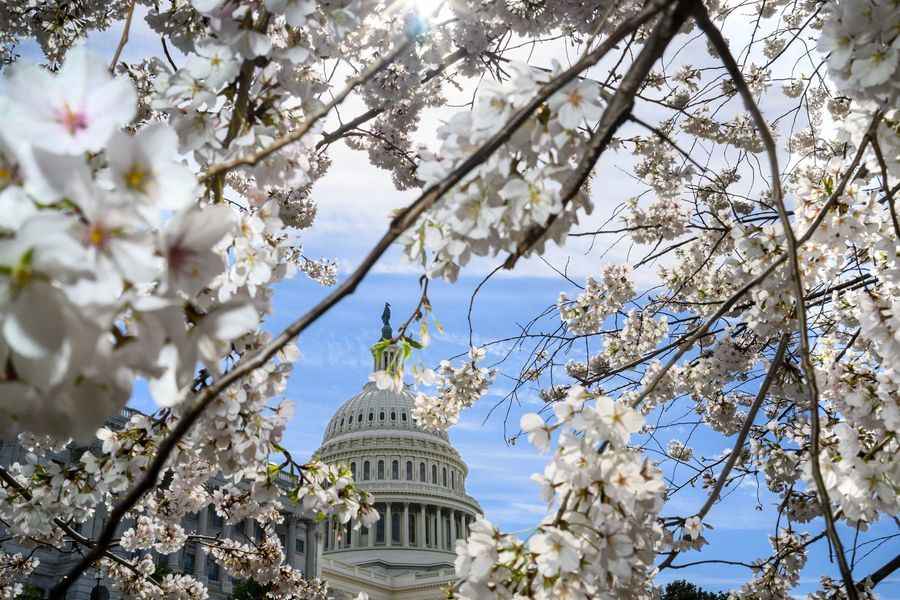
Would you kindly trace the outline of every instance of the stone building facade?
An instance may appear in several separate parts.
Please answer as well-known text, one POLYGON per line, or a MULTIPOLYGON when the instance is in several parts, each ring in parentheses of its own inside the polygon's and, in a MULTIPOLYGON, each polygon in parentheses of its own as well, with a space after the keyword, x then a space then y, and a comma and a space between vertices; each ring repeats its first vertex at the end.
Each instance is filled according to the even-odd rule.
MULTIPOLYGON (((285 499, 283 512, 284 522, 276 526, 288 563, 305 574, 320 575, 321 543, 321 527, 301 513, 299 506, 285 499)), ((198 545, 188 544, 177 553, 157 557, 157 564, 170 571, 190 574, 208 586, 211 600, 221 600, 229 597, 233 590, 234 580, 213 560, 207 560, 206 552, 198 545)), ((205 510, 187 516, 182 523, 187 532, 213 537, 220 536, 238 540, 261 539, 263 531, 255 521, 246 520, 236 525, 227 525, 211 506, 205 510)), ((38 550, 35 555, 41 562, 27 583, 46 593, 81 558, 77 552, 63 553, 38 550)), ((109 592, 109 585, 90 571, 73 584, 66 597, 71 600, 89 600, 95 588, 102 588, 109 592)), ((26 461, 26 450, 14 442, 0 442, 0 465, 26 461)), ((96 538, 105 524, 106 510, 100 505, 93 517, 78 527, 79 532, 86 536, 96 538)), ((107 421, 110 428, 122 428, 136 411, 127 408, 107 421)), ((76 460, 88 447, 76 447, 57 457, 61 461, 76 460)), ((5 551, 27 553, 31 550, 19 547, 10 540, 1 545, 5 551)), ((211 490, 225 482, 214 479, 209 482, 211 490)), ((122 531, 131 525, 127 522, 118 529, 122 531)), ((5 537, 0 524, 0 539, 5 537)), ((115 598, 116 594, 111 592, 110 597, 115 598)))

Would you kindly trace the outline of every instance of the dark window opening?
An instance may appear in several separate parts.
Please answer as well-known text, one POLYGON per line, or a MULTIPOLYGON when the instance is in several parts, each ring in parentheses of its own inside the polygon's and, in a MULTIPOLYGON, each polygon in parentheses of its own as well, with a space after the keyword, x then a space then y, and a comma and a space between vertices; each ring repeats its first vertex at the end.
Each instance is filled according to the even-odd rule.
POLYGON ((401 519, 401 514, 397 511, 392 512, 391 540, 393 544, 399 544, 401 541, 400 531, 401 519))

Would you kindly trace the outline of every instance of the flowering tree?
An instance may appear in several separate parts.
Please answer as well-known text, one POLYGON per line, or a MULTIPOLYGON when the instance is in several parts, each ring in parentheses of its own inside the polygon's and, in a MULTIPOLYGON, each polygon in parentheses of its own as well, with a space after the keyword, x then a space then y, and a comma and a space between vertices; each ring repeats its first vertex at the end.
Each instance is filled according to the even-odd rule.
MULTIPOLYGON (((200 543, 232 576, 257 580, 272 598, 320 598, 325 590, 290 567, 272 527, 281 517, 280 471, 292 476, 287 495, 311 513, 369 526, 378 516, 368 495, 355 487, 348 468, 296 462, 279 443, 293 407, 278 398, 299 354, 293 340, 352 291, 391 245, 399 242, 425 277, 420 305, 391 341, 403 349, 375 379, 379 386, 397 385, 414 343, 405 332, 428 313, 427 278, 455 279, 473 256, 498 257, 506 270, 569 236, 619 236, 647 252, 628 264, 602 262, 573 299, 563 293, 550 312, 554 334, 525 330, 520 340, 538 340, 516 386, 539 385, 547 409, 521 418, 521 430, 538 449, 553 452, 539 482, 548 512, 525 542, 481 520, 457 547, 459 584, 449 593, 460 598, 651 598, 654 575, 704 545, 704 517, 742 473, 757 472, 782 503, 773 518, 772 555, 754 564, 739 598, 787 598, 817 540, 828 539, 839 577, 823 580, 820 597, 865 597, 900 564, 896 558, 866 577, 855 575, 838 526, 865 527, 897 512, 900 332, 897 193, 900 176, 900 10, 892 0, 613 1, 459 0, 429 7, 399 2, 288 0, 37 0, 3 3, 3 61, 8 64, 0 102, 0 284, 2 291, 0 435, 19 438, 31 460, 0 470, 0 519, 16 541, 51 551, 73 543, 84 556, 50 594, 56 600, 88 569, 101 569, 127 597, 206 598, 203 584, 184 574, 156 578, 150 553, 131 561, 120 550, 173 554, 187 542, 200 543), (331 166, 329 147, 341 140, 363 152, 402 189, 420 190, 362 261, 338 286, 334 263, 303 254, 302 231, 314 226, 316 182, 331 166), (659 456, 642 449, 675 402, 691 402, 703 427, 728 438, 732 451, 712 459, 697 457, 685 442, 672 439, 659 456), (626 161, 644 193, 612 201, 614 227, 575 232, 580 216, 594 209, 590 185, 604 176, 598 161, 614 153, 626 161), (334 289, 275 337, 262 332, 276 282, 299 273, 334 289), (200 537, 180 526, 183 516, 211 505, 229 523, 255 518, 268 533, 258 545, 200 537), (145 379, 160 410, 114 431, 101 425, 126 404, 136 378, 145 379), (119 60, 138 14, 162 38, 162 54, 131 64, 119 60), (422 110, 446 105, 450 89, 479 83, 470 107, 450 109, 435 136, 421 125, 422 110), (560 43, 579 52, 569 65, 514 62, 519 46, 560 43), (668 514, 665 502, 680 486, 700 481, 709 499, 690 514, 668 514), (92 31, 120 25, 122 38, 112 57, 92 54, 79 43, 92 31), (71 464, 49 460, 67 444, 97 437, 101 447, 71 464), (49 63, 41 67, 18 62, 17 43, 37 40, 49 63), (109 508, 104 530, 93 540, 77 528, 102 504, 109 508), (662 461, 688 465, 689 482, 663 478, 662 461), (333 117, 351 95, 367 108, 346 122, 333 117), (635 277, 650 268, 658 286, 640 290, 635 277), (228 483, 211 494, 202 484, 216 473, 228 483), (796 523, 821 523, 818 537, 796 531, 796 523)), ((462 363, 417 372, 416 420, 426 428, 447 428, 490 387, 495 372, 483 366, 484 348, 473 348, 462 363)), ((0 553, 1 596, 13 596, 36 562, 27 555, 0 553)))

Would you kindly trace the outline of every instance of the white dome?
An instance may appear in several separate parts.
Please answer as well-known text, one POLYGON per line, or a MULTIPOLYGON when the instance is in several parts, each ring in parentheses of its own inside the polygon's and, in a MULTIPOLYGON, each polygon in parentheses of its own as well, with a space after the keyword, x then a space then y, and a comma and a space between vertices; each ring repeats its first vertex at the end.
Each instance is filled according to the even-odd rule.
MULTIPOLYGON (((433 574, 453 567, 455 540, 467 537, 470 525, 482 512, 478 502, 466 493, 465 485, 468 469, 446 433, 429 431, 419 426, 413 418, 414 396, 407 390, 382 390, 369 381, 360 392, 342 404, 329 422, 316 457, 328 464, 343 464, 349 466, 359 487, 372 493, 382 518, 371 530, 329 520, 325 525, 324 557, 343 563, 374 569, 387 575, 410 574, 433 574)), ((396 347, 389 346, 380 353, 374 369, 384 369, 396 354, 396 347)))
POLYGON ((391 431, 404 430, 430 435, 445 441, 450 441, 446 432, 432 432, 419 427, 413 418, 414 396, 408 391, 381 390, 373 382, 367 382, 362 391, 342 404, 328 424, 322 442, 323 446, 344 434, 363 432, 371 433, 377 430, 391 431))

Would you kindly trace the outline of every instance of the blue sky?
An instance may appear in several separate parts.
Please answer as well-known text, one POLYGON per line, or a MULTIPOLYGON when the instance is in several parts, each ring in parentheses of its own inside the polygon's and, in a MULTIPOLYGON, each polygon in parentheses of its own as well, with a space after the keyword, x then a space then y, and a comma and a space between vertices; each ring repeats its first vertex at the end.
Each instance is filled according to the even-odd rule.
MULTIPOLYGON (((418 274, 393 249, 351 296, 307 330, 298 342, 303 355, 290 381, 286 396, 296 403, 296 414, 286 433, 286 445, 299 457, 307 457, 319 446, 324 425, 340 404, 360 390, 372 368, 368 347, 379 338, 383 302, 392 302, 396 323, 407 316, 418 298, 418 274)), ((462 415, 461 423, 451 431, 451 438, 470 468, 468 491, 480 501, 489 519, 507 531, 528 532, 545 510, 529 475, 542 469, 546 459, 527 444, 508 446, 504 441, 505 406, 488 416, 509 389, 509 382, 501 376, 487 397, 462 415)), ((386 173, 369 166, 364 155, 335 145, 333 170, 315 186, 314 197, 319 203, 319 217, 315 229, 301 236, 308 256, 337 258, 343 278, 385 228, 391 210, 408 202, 411 194, 395 192, 386 173)), ((473 313, 477 344, 517 334, 517 327, 554 302, 560 290, 574 291, 541 260, 523 261, 515 275, 499 275, 481 290, 473 313)), ((684 554, 676 564, 706 558, 748 561, 771 554, 767 538, 771 530, 774 499, 746 481, 711 511, 708 521, 716 528, 705 533, 711 544, 703 553, 684 554)), ((435 314, 447 331, 414 359, 429 365, 466 350, 468 333, 466 315, 469 298, 481 277, 495 265, 495 260, 477 260, 455 285, 434 281, 429 292, 435 314)), ((616 206, 638 188, 624 172, 629 166, 627 158, 614 154, 600 165, 603 179, 594 191, 597 210, 579 229, 601 224, 616 206)), ((608 253, 589 252, 590 240, 584 237, 563 249, 551 248, 547 258, 560 269, 566 266, 577 282, 606 262, 620 262, 641 249, 618 246, 608 253)), ((275 309, 266 326, 277 331, 321 299, 328 291, 301 277, 279 285, 275 298, 275 309)), ((751 576, 745 567, 706 565, 666 572, 657 579, 660 583, 682 577, 709 589, 734 589, 751 576)), ((818 542, 797 593, 814 592, 821 574, 837 575, 823 542, 818 542)), ((123 59, 130 60, 158 51, 158 40, 138 18, 123 59)), ((706 498, 702 490, 686 488, 672 499, 663 514, 692 515, 706 498)), ((897 544, 889 542, 857 562, 856 575, 868 574, 895 554, 897 544)), ((690 442, 697 452, 709 456, 727 449, 733 440, 698 432, 690 442)), ((510 433, 515 433, 520 414, 539 408, 534 389, 519 396, 521 404, 510 407, 510 433)), ((97 51, 111 56, 120 28, 92 37, 88 44, 97 51)), ((878 588, 883 598, 900 598, 900 579, 896 575, 878 588)), ((896 532, 893 523, 881 523, 872 528, 869 538, 896 532)), ((432 114, 423 119, 427 130, 447 115, 432 114)), ((691 433, 687 427, 673 428, 669 435, 683 439, 691 433)), ((355 115, 359 106, 351 102, 342 108, 343 115, 355 115)), ((151 408, 145 398, 134 398, 135 405, 145 410, 151 408)), ((510 369, 518 366, 523 355, 512 355, 510 369)), ((36 56, 33 45, 23 47, 25 56, 36 56)), ((644 286, 654 283, 652 275, 638 283, 644 286)), ((852 541, 853 532, 843 531, 846 542, 852 541)))

